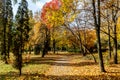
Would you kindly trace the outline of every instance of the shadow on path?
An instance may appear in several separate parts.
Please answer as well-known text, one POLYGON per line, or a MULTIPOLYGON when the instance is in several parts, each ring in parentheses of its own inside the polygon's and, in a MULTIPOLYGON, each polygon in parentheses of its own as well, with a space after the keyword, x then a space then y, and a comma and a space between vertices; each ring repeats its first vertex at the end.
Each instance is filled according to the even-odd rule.
POLYGON ((70 58, 75 55, 64 55, 60 56, 58 55, 57 57, 57 55, 54 57, 48 57, 40 58, 42 57, 37 57, 33 58, 35 57, 31 58, 31 62, 30 60, 29 64, 47 64, 51 65, 62 66, 60 65, 65 66, 73 66, 77 67, 91 65, 98 65, 96 63, 92 62, 86 62, 88 61, 84 62, 80 62, 76 63, 71 62, 70 58))
MULTIPOLYGON (((100 75, 95 75, 97 76, 92 75, 94 76, 84 75, 78 75, 80 76, 74 75, 70 75, 56 76, 51 75, 47 76, 46 76, 43 74, 39 74, 35 73, 37 74, 22 74, 21 78, 22 76, 22 80, 120 80, 120 76, 118 75, 113 75, 115 76, 109 75, 104 75, 106 74, 100 75)), ((18 75, 14 74, 11 74, 7 73, 9 74, 5 74, 1 75, 0 73, 0 80, 7 80, 10 79, 8 80, 20 78, 18 75)))

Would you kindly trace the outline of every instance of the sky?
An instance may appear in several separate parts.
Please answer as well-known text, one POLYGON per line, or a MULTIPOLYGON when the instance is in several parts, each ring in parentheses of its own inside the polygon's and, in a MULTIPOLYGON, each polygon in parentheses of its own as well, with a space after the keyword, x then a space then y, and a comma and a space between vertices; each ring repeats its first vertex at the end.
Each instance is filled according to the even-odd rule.
MULTIPOLYGON (((50 0, 41 0, 35 3, 32 2, 32 0, 27 0, 28 2, 28 8, 33 11, 34 14, 36 11, 40 11, 44 4, 47 2, 52 1, 50 0)), ((13 10, 14 16, 16 14, 19 4, 15 4, 14 6, 13 4, 13 10)), ((17 1, 20 2, 20 0, 17 1)))

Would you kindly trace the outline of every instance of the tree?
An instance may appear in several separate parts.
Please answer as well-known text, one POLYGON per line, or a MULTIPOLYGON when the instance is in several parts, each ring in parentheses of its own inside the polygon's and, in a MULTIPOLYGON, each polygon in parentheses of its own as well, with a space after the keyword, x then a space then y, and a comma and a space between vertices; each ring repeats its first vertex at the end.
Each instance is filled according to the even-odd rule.
MULTIPOLYGON (((103 34, 103 36, 107 35, 108 37, 108 39, 107 37, 105 41, 105 38, 103 38, 104 40, 104 44, 105 42, 106 41, 108 40, 108 54, 110 60, 112 55, 111 53, 113 52, 111 52, 112 50, 112 44, 111 46, 112 42, 111 42, 113 38, 112 33, 113 29, 112 31, 112 25, 111 27, 112 23, 112 19, 111 21, 112 17, 111 19, 111 13, 110 15, 111 11, 111 5, 112 1, 110 0, 111 1, 106 1, 102 2, 101 11, 101 27, 102 25, 101 30, 101 34, 103 34)), ((102 46, 105 48, 104 46, 106 45, 102 46)))
POLYGON ((0 33, 1 35, 2 34, 1 36, 0 34, 0 54, 2 53, 2 45, 3 39, 2 41, 3 38, 3 30, 2 32, 3 28, 3 5, 1 0, 0 3, 0 33))
POLYGON ((100 0, 94 1, 96 0, 92 0, 93 12, 94 22, 96 33, 97 41, 97 45, 99 58, 100 71, 103 72, 105 72, 103 60, 103 57, 101 48, 101 44, 100 31, 101 23, 101 19, 100 12, 101 14, 100 4, 100 0), (96 4, 97 1, 97 6, 96 4), (99 11, 96 11, 97 10, 99 11), (97 12, 98 12, 98 13, 97 14, 97 12))
POLYGON ((21 2, 18 8, 18 9, 17 13, 15 17, 16 19, 16 31, 14 39, 14 54, 16 59, 15 62, 15 66, 19 71, 19 75, 21 75, 22 71, 22 53, 24 52, 24 48, 25 44, 28 40, 29 36, 28 34, 30 29, 29 28, 29 23, 28 8, 28 4, 26 0, 21 0, 21 2))
MULTIPOLYGON (((55 27, 59 27, 65 25, 65 23, 68 23, 69 21, 69 23, 73 21, 76 16, 77 13, 78 12, 74 10, 77 8, 78 4, 78 0, 54 0, 50 1, 50 2, 45 4, 42 9, 41 15, 41 19, 44 24, 49 28, 47 29, 51 29, 52 27, 53 33, 52 31, 53 35, 51 36, 54 36, 54 29, 55 27)), ((55 44, 56 40, 54 38, 53 41, 53 49, 55 53, 55 44)))
POLYGON ((115 6, 119 7, 119 0, 114 0, 116 1, 113 1, 112 5, 113 5, 112 9, 112 13, 113 27, 113 33, 114 39, 113 37, 114 47, 114 63, 117 64, 118 64, 117 56, 118 58, 117 49, 117 26, 118 14, 118 10, 119 12, 118 8, 114 7, 115 6))
POLYGON ((108 26, 107 24, 108 28, 108 35, 109 33, 108 38, 108 48, 109 54, 109 58, 111 58, 111 39, 110 34, 111 36, 110 30, 111 32, 110 27, 110 23, 109 19, 110 15, 108 13, 109 11, 107 9, 107 22, 108 26))
POLYGON ((13 16, 12 7, 11 0, 8 0, 4 2, 3 7, 3 19, 2 17, 3 21, 2 19, 3 25, 3 33, 2 31, 3 35, 3 40, 2 49, 2 53, 6 64, 7 62, 8 64, 7 59, 7 55, 9 59, 10 47, 12 43, 12 33, 11 35, 12 31, 12 22, 13 16))
POLYGON ((2 33, 3 37, 2 40, 3 38, 2 43, 2 49, 1 54, 2 54, 6 64, 9 62, 7 62, 7 58, 6 45, 6 29, 7 25, 6 27, 7 19, 7 15, 8 17, 7 13, 6 6, 5 7, 6 3, 4 3, 3 10, 2 9, 3 12, 2 17, 3 29, 3 33, 2 31, 3 35, 2 33))
POLYGON ((46 53, 47 55, 50 44, 50 31, 47 27, 47 26, 44 27, 45 31, 45 35, 44 44, 42 55, 43 58, 45 55, 46 53))
POLYGON ((79 13, 79 10, 77 10, 78 5, 79 1, 77 0, 53 0, 50 2, 45 4, 42 9, 41 15, 41 19, 45 25, 47 25, 48 28, 53 27, 63 26, 65 23, 69 23, 73 21, 78 13, 79 13))
MULTIPOLYGON (((39 0, 30 0, 35 3, 38 1, 41 1, 39 0)), ((18 4, 18 0, 13 0, 15 5, 17 2, 18 4)))
POLYGON ((7 23, 6 24, 8 29, 7 32, 7 39, 8 37, 7 42, 7 54, 9 59, 9 56, 12 43, 12 30, 13 20, 13 16, 12 7, 11 0, 7 0, 6 3, 6 8, 8 16, 7 17, 7 23))

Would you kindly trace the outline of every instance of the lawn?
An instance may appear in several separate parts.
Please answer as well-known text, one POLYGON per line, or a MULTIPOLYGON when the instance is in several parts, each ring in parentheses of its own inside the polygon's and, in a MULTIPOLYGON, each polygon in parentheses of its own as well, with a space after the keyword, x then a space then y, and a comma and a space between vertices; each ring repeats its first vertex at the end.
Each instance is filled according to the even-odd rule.
MULTIPOLYGON (((47 71, 49 69, 50 65, 48 64, 37 64, 32 62, 32 61, 28 63, 24 63, 23 66, 22 71, 22 75, 20 78, 19 76, 18 72, 19 74, 18 70, 17 70, 14 68, 13 68, 12 64, 5 64, 1 59, 0 61, 0 80, 15 80, 13 79, 18 80, 20 80, 18 79, 23 80, 25 79, 30 80, 28 79, 32 80, 37 77, 39 76, 37 75, 41 75, 45 73, 45 71, 47 71)), ((37 56, 32 56, 35 57, 37 56)))

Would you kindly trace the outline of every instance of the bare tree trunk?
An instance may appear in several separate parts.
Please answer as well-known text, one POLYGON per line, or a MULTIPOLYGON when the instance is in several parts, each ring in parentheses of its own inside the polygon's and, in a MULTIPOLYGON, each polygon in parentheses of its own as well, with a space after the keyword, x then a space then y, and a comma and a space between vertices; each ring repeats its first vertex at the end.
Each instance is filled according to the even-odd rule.
POLYGON ((114 63, 117 64, 118 64, 118 63, 117 56, 118 58, 117 53, 117 41, 116 36, 117 38, 116 33, 114 33, 114 37, 115 37, 113 41, 114 41, 114 63))
POLYGON ((110 31, 110 25, 109 18, 108 9, 107 11, 107 17, 108 29, 108 50, 110 60, 112 55, 111 54, 111 38, 110 34, 111 36, 110 31))
MULTIPOLYGON (((113 33, 114 39, 113 37, 114 48, 113 46, 114 54, 114 63, 117 64, 118 64, 118 59, 117 61, 118 56, 117 49, 117 30, 116 32, 117 28, 117 22, 118 16, 117 18, 118 10, 119 9, 116 9, 112 8, 112 18, 114 26, 113 27, 113 33)), ((119 0, 115 0, 117 1, 112 4, 118 6, 119 6, 119 0)))
POLYGON ((111 54, 111 45, 110 32, 110 26, 108 24, 108 35, 109 33, 108 38, 108 47, 109 57, 110 59, 112 55, 111 54))
POLYGON ((100 70, 101 72, 105 72, 104 64, 103 61, 103 57, 101 49, 101 44, 100 39, 101 41, 100 36, 100 30, 101 22, 100 9, 100 0, 97 0, 97 8, 95 4, 96 3, 95 0, 92 0, 93 10, 93 14, 95 27, 96 31, 97 43, 98 52, 99 58, 99 62, 100 70), (98 16, 97 14, 96 7, 98 11, 98 16))
POLYGON ((56 46, 56 42, 54 38, 53 43, 53 52, 55 55, 56 49, 55 51, 56 46))
POLYGON ((118 64, 117 56, 118 58, 117 53, 117 36, 116 29, 116 25, 114 25, 114 33, 113 31, 114 35, 113 33, 114 37, 113 39, 114 45, 114 63, 117 64, 118 64))
POLYGON ((97 45, 99 57, 99 63, 101 72, 105 72, 103 60, 103 57, 101 48, 100 35, 100 29, 99 26, 96 30, 97 40, 97 45))

